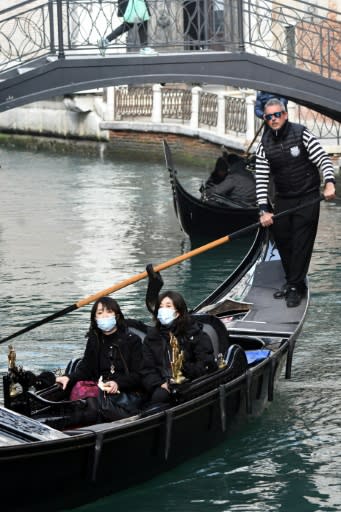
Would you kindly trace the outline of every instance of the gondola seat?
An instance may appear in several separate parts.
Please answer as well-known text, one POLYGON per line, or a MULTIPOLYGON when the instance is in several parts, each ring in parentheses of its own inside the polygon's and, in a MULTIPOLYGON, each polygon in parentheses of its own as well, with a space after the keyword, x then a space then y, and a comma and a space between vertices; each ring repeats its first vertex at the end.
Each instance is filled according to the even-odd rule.
POLYGON ((220 353, 225 357, 227 351, 231 344, 228 333, 222 321, 217 317, 213 315, 209 314, 196 314, 192 316, 198 321, 198 322, 202 324, 203 330, 209 337, 212 343, 215 357, 217 358, 220 353))
MULTIPOLYGON (((71 401, 59 385, 56 384, 43 390, 27 393, 27 406, 28 414, 32 417, 39 418, 39 420, 62 430, 63 420, 76 410, 86 407, 86 400, 71 401)), ((203 329, 211 339, 216 358, 220 354, 226 355, 230 346, 228 334, 222 322, 215 316, 208 314, 201 314, 199 315, 194 315, 196 320, 202 324, 203 329)), ((209 389, 215 385, 217 378, 225 380, 225 375, 226 371, 219 371, 209 376, 204 376, 184 385, 180 394, 175 390, 173 398, 178 401, 181 394, 181 400, 188 400, 193 394, 197 395, 209 389)), ((148 326, 142 322, 132 319, 127 320, 130 331, 138 335, 142 343, 147 331, 148 326)), ((228 356, 229 374, 235 375, 236 371, 236 360, 240 360, 242 356, 237 357, 234 349, 233 356, 228 356)), ((70 361, 67 366, 65 371, 66 375, 76 370, 81 358, 75 358, 70 361)), ((149 415, 153 412, 149 410, 149 415)))
POLYGON ((227 383, 240 376, 248 370, 248 361, 244 350, 239 345, 231 345, 227 351, 225 359, 226 366, 208 375, 203 376, 190 382, 178 385, 174 385, 172 394, 173 402, 180 403, 193 399, 219 387, 219 385, 227 383))

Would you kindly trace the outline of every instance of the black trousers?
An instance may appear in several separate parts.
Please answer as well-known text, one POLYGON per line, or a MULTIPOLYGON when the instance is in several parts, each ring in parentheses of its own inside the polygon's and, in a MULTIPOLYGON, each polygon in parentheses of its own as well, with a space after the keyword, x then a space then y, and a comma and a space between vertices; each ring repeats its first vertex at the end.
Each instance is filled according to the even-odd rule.
MULTIPOLYGON (((108 35, 106 37, 110 42, 114 40, 121 35, 126 32, 127 32, 132 29, 134 25, 133 23, 129 23, 124 21, 124 22, 108 35)), ((146 46, 147 42, 147 25, 148 21, 140 23, 137 24, 140 41, 141 46, 146 46)))
POLYGON ((158 388, 155 388, 150 399, 150 403, 152 404, 159 403, 168 403, 170 400, 170 393, 165 389, 160 387, 156 387, 158 388))
MULTIPOLYGON (((304 289, 306 275, 307 275, 317 231, 320 208, 320 201, 315 203, 291 214, 275 220, 272 227, 275 241, 281 258, 287 282, 289 285, 304 289)), ((319 197, 319 191, 315 191, 302 197, 296 198, 284 198, 276 197, 275 202, 275 214, 300 205, 319 197)))

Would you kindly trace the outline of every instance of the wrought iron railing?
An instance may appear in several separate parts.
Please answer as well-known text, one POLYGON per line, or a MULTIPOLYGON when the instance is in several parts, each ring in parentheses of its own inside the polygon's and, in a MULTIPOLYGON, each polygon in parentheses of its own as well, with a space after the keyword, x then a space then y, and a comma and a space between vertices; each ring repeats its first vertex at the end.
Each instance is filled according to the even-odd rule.
MULTIPOLYGON (((115 98, 114 113, 116 121, 120 120, 139 119, 144 121, 152 122, 153 98, 153 89, 149 87, 116 87, 115 92, 115 98)), ((292 105, 290 111, 290 119, 304 125, 315 134, 317 138, 336 145, 341 145, 341 124, 336 121, 304 107, 297 105, 292 105)), ((165 122, 169 120, 183 124, 190 124, 192 109, 192 97, 193 91, 189 89, 177 89, 170 87, 162 87, 161 120, 165 122)), ((240 97, 228 94, 224 96, 224 134, 239 134, 246 135, 248 119, 247 114, 246 96, 240 97)), ((212 127, 217 129, 218 108, 219 110, 218 94, 210 93, 201 91, 199 95, 198 118, 198 128, 212 127)), ((261 127, 261 121, 254 116, 253 121, 255 128, 255 132, 261 127)))
POLYGON ((226 132, 230 131, 235 132, 242 133, 246 131, 246 103, 245 98, 229 97, 225 97, 225 130, 226 132))
POLYGON ((215 127, 217 126, 218 110, 218 98, 217 94, 203 92, 200 94, 199 107, 199 126, 206 125, 206 126, 215 127))
POLYGON ((152 113, 153 99, 152 87, 134 87, 126 88, 115 88, 115 116, 116 120, 120 120, 124 118, 147 117, 151 117, 152 113))
POLYGON ((173 119, 182 122, 189 121, 191 117, 191 113, 192 95, 191 90, 186 89, 168 88, 162 88, 162 119, 173 119))
MULTIPOLYGON (((146 23, 148 45, 160 51, 208 50, 245 51, 257 54, 341 81, 341 11, 317 5, 315 1, 291 0, 162 0, 148 0, 150 18, 146 23)), ((117 1, 107 0, 29 0, 0 11, 0 71, 4 70, 46 55, 54 55, 62 59, 70 53, 90 52, 97 53, 97 42, 123 21, 117 15, 117 1)), ((138 24, 112 42, 108 51, 115 52, 135 51, 140 46, 138 24)))

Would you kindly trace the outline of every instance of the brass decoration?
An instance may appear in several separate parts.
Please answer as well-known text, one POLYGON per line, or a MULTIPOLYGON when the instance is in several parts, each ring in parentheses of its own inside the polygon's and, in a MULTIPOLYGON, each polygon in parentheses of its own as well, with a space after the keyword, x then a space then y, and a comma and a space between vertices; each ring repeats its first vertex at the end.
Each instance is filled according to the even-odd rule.
POLYGON ((226 367, 227 365, 224 358, 222 353, 219 353, 217 356, 217 365, 219 369, 222 369, 226 367))
POLYGON ((180 350, 179 343, 176 337, 172 333, 170 338, 171 354, 171 363, 172 377, 171 382, 177 384, 183 383, 186 379, 182 373, 182 367, 184 359, 184 351, 180 350))
POLYGON ((12 369, 16 368, 16 353, 12 345, 9 345, 8 350, 8 369, 12 369))
POLYGON ((8 363, 9 387, 9 394, 12 398, 20 394, 21 390, 19 384, 17 384, 16 380, 16 376, 18 373, 18 369, 16 365, 16 353, 13 346, 9 344, 8 349, 8 363))

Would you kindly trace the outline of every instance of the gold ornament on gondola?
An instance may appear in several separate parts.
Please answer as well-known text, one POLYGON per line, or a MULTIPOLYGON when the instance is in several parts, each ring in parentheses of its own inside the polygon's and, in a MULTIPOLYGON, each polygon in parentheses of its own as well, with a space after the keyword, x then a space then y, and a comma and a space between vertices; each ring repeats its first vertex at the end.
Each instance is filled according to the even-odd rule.
POLYGON ((9 345, 8 348, 8 369, 14 369, 16 366, 16 353, 12 345, 9 345))
POLYGON ((9 394, 12 398, 16 396, 20 393, 21 390, 19 386, 15 381, 15 377, 18 370, 17 366, 16 365, 16 353, 14 348, 11 344, 8 347, 8 364, 9 386, 9 394))
POLYGON ((226 362, 222 353, 219 353, 217 357, 217 365, 219 369, 222 369, 226 367, 227 366, 226 362))
POLYGON ((176 337, 172 333, 170 338, 171 354, 171 365, 172 375, 171 382, 177 384, 183 383, 186 379, 182 373, 182 367, 184 360, 184 351, 180 350, 179 343, 176 337))

